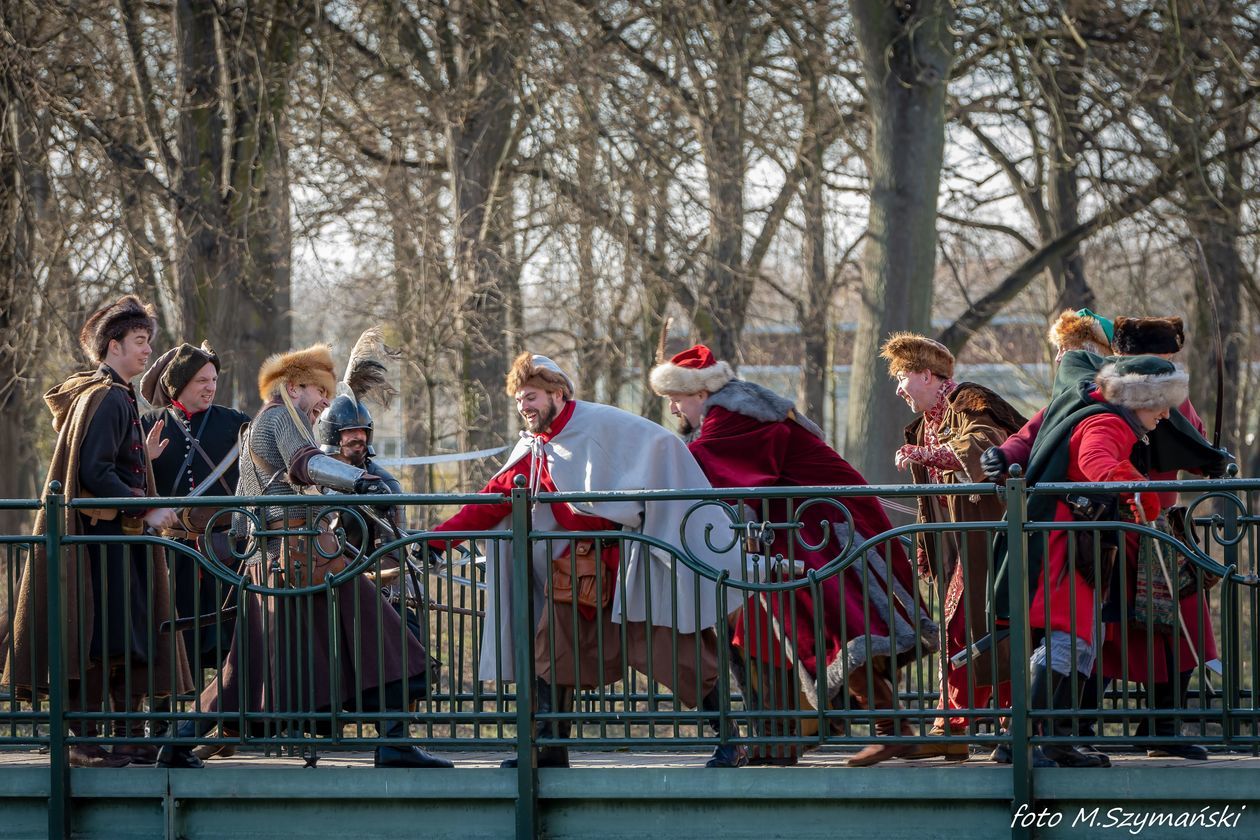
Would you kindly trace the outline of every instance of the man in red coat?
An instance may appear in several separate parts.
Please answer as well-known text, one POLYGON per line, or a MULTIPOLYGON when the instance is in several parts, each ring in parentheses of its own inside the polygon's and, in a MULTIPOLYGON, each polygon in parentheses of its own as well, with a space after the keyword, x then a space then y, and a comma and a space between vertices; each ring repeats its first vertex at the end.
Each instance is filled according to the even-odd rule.
MULTIPOLYGON (((767 556, 780 555, 813 571, 845 560, 843 571, 820 574, 817 588, 804 583, 790 592, 753 594, 733 641, 745 651, 757 676, 773 668, 779 686, 800 684, 803 695, 817 708, 845 708, 844 688, 858 706, 873 709, 893 709, 897 668, 939 649, 939 630, 919 601, 913 568, 897 539, 881 541, 855 554, 851 549, 892 529, 879 501, 871 496, 831 496, 818 498, 745 500, 755 511, 750 518, 773 523, 799 523, 798 528, 773 528, 773 541, 760 549, 767 556)), ((761 386, 735 378, 729 363, 716 360, 708 348, 698 344, 654 368, 649 379, 655 391, 668 399, 691 451, 714 487, 801 487, 866 485, 864 478, 824 441, 819 427, 795 411, 794 404, 761 386)), ((866 747, 848 762, 860 767, 895 757, 966 756, 966 745, 875 744, 866 747)), ((896 726, 890 717, 874 721, 876 735, 918 734, 907 720, 896 726)), ((785 693, 781 689, 759 692, 763 706, 796 706, 765 695, 785 693)))

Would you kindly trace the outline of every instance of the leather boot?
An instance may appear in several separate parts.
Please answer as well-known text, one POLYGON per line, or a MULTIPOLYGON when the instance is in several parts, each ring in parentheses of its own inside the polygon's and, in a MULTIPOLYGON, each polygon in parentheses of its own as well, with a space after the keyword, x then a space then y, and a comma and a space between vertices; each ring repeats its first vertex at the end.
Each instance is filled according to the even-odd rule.
MULTIPOLYGON (((747 748, 743 745, 731 744, 719 744, 706 763, 704 767, 715 768, 740 768, 748 765, 749 757, 747 748)), ((713 688, 702 700, 700 707, 702 711, 711 712, 720 712, 720 701, 717 689, 713 688)), ((710 727, 720 736, 720 728, 717 720, 710 720, 710 727)))
MULTIPOLYGON (((126 743, 115 745, 112 750, 114 755, 127 757, 133 765, 151 765, 155 763, 159 748, 151 744, 126 743)), ((140 696, 128 698, 125 694, 125 684, 116 679, 110 688, 111 701, 114 711, 140 712, 140 696)), ((113 721, 113 735, 117 738, 132 738, 142 736, 144 729, 143 723, 134 719, 118 718, 113 721)))
MULTIPOLYGON (((1101 709, 1103 705, 1103 697, 1110 681, 1102 677, 1098 665, 1086 680, 1082 681, 1080 688, 1079 708, 1083 711, 1101 709)), ((1104 767, 1111 767, 1110 756, 1092 744, 1082 744, 1077 749, 1083 754, 1097 756, 1104 767)), ((1079 718, 1077 724, 1077 731, 1084 737, 1092 738, 1096 736, 1095 718, 1079 718)))
MULTIPOLYGON (((568 748, 564 746, 544 746, 537 748, 536 768, 566 768, 570 766, 569 761, 568 748)), ((557 737, 566 738, 571 734, 571 726, 568 722, 562 723, 553 729, 552 722, 539 720, 536 724, 535 733, 536 739, 557 737)), ((538 677, 535 688, 536 713, 550 713, 552 709, 551 685, 538 677)), ((557 698, 560 712, 571 712, 573 708, 573 689, 566 687, 558 687, 557 698)), ((500 763, 502 768, 518 768, 518 759, 510 758, 500 763)))
MULTIPOLYGON (((1155 709, 1184 708, 1193 671, 1180 673, 1175 682, 1156 683, 1150 686, 1155 709)), ((1147 751, 1148 757, 1176 757, 1188 760, 1203 761, 1208 759, 1209 755, 1206 749, 1197 745, 1170 740, 1168 743, 1152 744, 1147 751)), ((1161 717, 1153 720, 1154 736, 1173 739, 1180 735, 1179 727, 1175 718, 1161 717)))
MULTIPOLYGON (((942 757, 948 762, 959 762, 968 760, 970 756, 969 744, 957 742, 934 742, 932 743, 921 743, 913 745, 911 751, 899 757, 908 760, 942 757)), ((945 728, 935 724, 929 731, 929 735, 936 737, 946 736, 945 728)), ((918 733, 907 722, 903 722, 902 734, 913 735, 918 733)))
MULTIPOLYGON (((452 761, 432 754, 413 745, 408 746, 383 746, 375 748, 374 767, 393 768, 428 769, 432 768, 447 769, 455 767, 452 761)), ((409 737, 408 726, 402 721, 391 721, 385 725, 383 737, 391 739, 404 739, 409 737)))
MULTIPOLYGON (((1045 708, 1047 690, 1050 695, 1050 709, 1070 710, 1074 708, 1076 699, 1071 689, 1071 678, 1063 676, 1046 667, 1040 667, 1033 672, 1030 705, 1034 708, 1045 708)), ((1096 755, 1083 754, 1070 744, 1042 743, 1041 750, 1044 756, 1061 767, 1103 767, 1102 760, 1096 755)), ((1038 723, 1041 734, 1057 735, 1061 737, 1072 737, 1074 728, 1070 718, 1054 718, 1038 723)))
MULTIPOLYGON (((201 769, 204 765, 202 761, 187 744, 180 745, 166 742, 158 751, 156 761, 158 767, 170 769, 201 769)), ((183 739, 192 739, 198 737, 202 734, 196 721, 186 720, 179 722, 176 728, 176 738, 183 739)))
MULTIPOLYGON (((127 756, 114 754, 97 744, 74 744, 68 748, 68 763, 73 767, 114 768, 124 767, 131 763, 127 756)), ((93 738, 98 733, 95 724, 82 725, 76 724, 71 726, 71 733, 93 738)))
MULTIPOLYGON (((895 708, 894 688, 891 681, 876 670, 869 685, 865 669, 860 668, 849 672, 849 690, 859 705, 871 710, 895 708)), ((856 767, 870 766, 892 758, 903 757, 914 750, 915 745, 911 743, 872 744, 865 747, 847 761, 847 765, 856 767)), ((915 735, 913 728, 904 720, 899 726, 892 718, 876 718, 873 727, 876 736, 892 736, 898 732, 903 735, 915 735)))

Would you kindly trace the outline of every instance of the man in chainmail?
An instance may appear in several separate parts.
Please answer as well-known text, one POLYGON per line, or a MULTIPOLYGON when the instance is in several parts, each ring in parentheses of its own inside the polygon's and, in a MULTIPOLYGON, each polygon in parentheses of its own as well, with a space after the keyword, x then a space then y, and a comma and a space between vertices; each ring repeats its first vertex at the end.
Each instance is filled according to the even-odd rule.
MULTIPOLYGON (((373 585, 358 575, 331 588, 298 595, 284 590, 324 586, 327 577, 346 568, 337 539, 312 506, 269 505, 235 514, 236 530, 250 538, 251 554, 245 564, 249 580, 272 591, 250 593, 219 678, 202 693, 200 708, 225 715, 237 714, 242 696, 248 712, 279 713, 295 722, 335 708, 379 712, 400 712, 425 691, 428 657, 419 639, 400 630, 401 618, 373 585)), ((345 493, 376 494, 387 489, 378 476, 323 454, 315 444, 310 418, 327 406, 336 383, 330 347, 320 345, 274 356, 265 361, 259 373, 259 393, 265 403, 243 436, 237 496, 288 496, 313 488, 345 493)), ((383 745, 376 749, 375 766, 420 768, 453 766, 451 762, 412 746, 383 745)), ((168 767, 196 767, 201 763, 186 747, 167 747, 159 760, 168 767)), ((408 728, 402 720, 378 723, 383 740, 396 742, 408 738, 408 728)), ((195 737, 201 727, 187 722, 180 727, 180 737, 195 737)))

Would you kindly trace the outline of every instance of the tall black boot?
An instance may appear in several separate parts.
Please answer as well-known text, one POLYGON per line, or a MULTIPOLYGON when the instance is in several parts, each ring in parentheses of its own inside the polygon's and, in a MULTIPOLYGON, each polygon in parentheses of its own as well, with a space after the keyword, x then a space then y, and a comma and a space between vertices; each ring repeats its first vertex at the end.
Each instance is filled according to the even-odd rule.
MULTIPOLYGON (((1104 704, 1102 699, 1110 681, 1103 678, 1097 665, 1090 676, 1080 682, 1080 695, 1078 699, 1078 707, 1083 711, 1101 710, 1104 704)), ((1075 732, 1085 737, 1092 738, 1099 734, 1095 717, 1083 717, 1076 720, 1075 732)), ((1110 756, 1092 744, 1084 744, 1077 747, 1078 751, 1088 756, 1097 756, 1103 767, 1111 767, 1110 756)), ((1065 679, 1070 684, 1071 679, 1065 679)))
MULTIPOLYGON (((1059 674, 1048 668, 1043 668, 1034 673, 1034 702, 1040 704, 1045 702, 1045 691, 1048 684, 1051 695, 1051 708, 1062 710, 1074 709, 1076 698, 1072 691, 1071 678, 1059 674)), ((1096 755, 1082 753, 1070 744, 1042 744, 1042 753, 1060 767, 1103 767, 1102 760, 1096 755)), ((1064 717, 1058 717, 1042 723, 1041 732, 1064 737, 1073 737, 1072 719, 1064 717)))
MULTIPOLYGON (((554 746, 537 747, 537 768, 566 768, 570 766, 567 746, 554 746)), ((567 738, 571 732, 571 723, 565 722, 553 728, 552 722, 540 720, 536 723, 535 738, 567 738)), ((541 678, 537 678, 535 687, 536 713, 543 714, 552 712, 551 685, 541 678)), ((573 711, 573 689, 561 686, 557 688, 558 711, 563 713, 573 711)), ((503 761, 500 766, 504 768, 518 768, 518 759, 510 758, 503 761)))
MULTIPOLYGON (((719 744, 704 766, 714 768, 738 768, 746 766, 749 762, 748 751, 744 746, 731 744, 719 744)), ((720 712, 721 706, 717 688, 715 687, 701 700, 700 709, 707 712, 720 712)), ((720 737, 720 726, 716 720, 710 720, 709 725, 720 737)))
MULTIPOLYGON (((1150 685, 1154 709, 1184 708, 1193 671, 1187 671, 1177 675, 1174 682, 1156 683, 1150 685)), ((1146 753, 1150 757, 1177 757, 1189 760, 1203 761, 1208 759, 1209 755, 1206 749, 1197 745, 1170 740, 1168 743, 1152 744, 1146 753)), ((1180 734, 1176 719, 1172 717, 1160 717, 1153 720, 1155 736, 1174 739, 1180 734)))
MULTIPOLYGON (((167 743, 162 746, 158 752, 156 759, 157 766, 172 769, 201 769, 204 765, 203 761, 193 753, 193 748, 187 744, 177 744, 167 743)), ((209 731, 210 723, 193 720, 183 720, 176 725, 175 738, 180 739, 191 739, 199 737, 209 731)))
MULTIPOLYGON (((432 754, 414 745, 383 745, 375 749, 374 767, 423 769, 428 768, 451 768, 455 765, 449 760, 432 754)), ((402 680, 394 680, 375 690, 364 692, 363 707, 384 713, 390 711, 406 714, 408 710, 404 706, 404 685, 402 680)), ((409 738, 409 726, 403 719, 377 723, 382 738, 394 740, 409 738)), ((415 697, 417 691, 424 691, 423 674, 408 681, 408 693, 415 697)))
MULTIPOLYGON (((385 768, 407 768, 414 769, 437 768, 445 769, 454 767, 453 761, 431 754, 415 745, 401 746, 384 745, 376 748, 374 758, 374 766, 385 768)), ((403 739, 409 736, 407 724, 399 719, 385 723, 382 737, 390 739, 403 739)))
MULTIPOLYGON (((1032 669, 1028 705, 1029 709, 1047 709, 1053 704, 1047 702, 1048 680, 1048 669, 1044 667, 1032 669)), ((1046 756, 1041 747, 1033 747, 1030 764, 1035 768, 1058 767, 1057 763, 1046 756)), ((1013 760, 1011 749, 1007 744, 999 744, 990 755, 990 760, 1000 764, 1011 764, 1013 760)), ((1040 735, 1043 725, 1038 722, 1034 726, 1034 731, 1040 735)))

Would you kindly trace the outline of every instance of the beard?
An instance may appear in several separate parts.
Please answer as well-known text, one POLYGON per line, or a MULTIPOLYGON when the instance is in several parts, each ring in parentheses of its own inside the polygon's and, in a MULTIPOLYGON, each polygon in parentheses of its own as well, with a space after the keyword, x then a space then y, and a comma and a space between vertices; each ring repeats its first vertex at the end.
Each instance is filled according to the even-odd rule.
POLYGON ((677 419, 677 430, 684 442, 689 443, 696 439, 699 434, 699 430, 685 415, 679 415, 677 419))
POLYGON ((554 405, 549 402, 544 406, 539 408, 533 420, 526 416, 522 415, 526 425, 527 430, 531 433, 536 434, 548 428, 559 412, 554 405))

